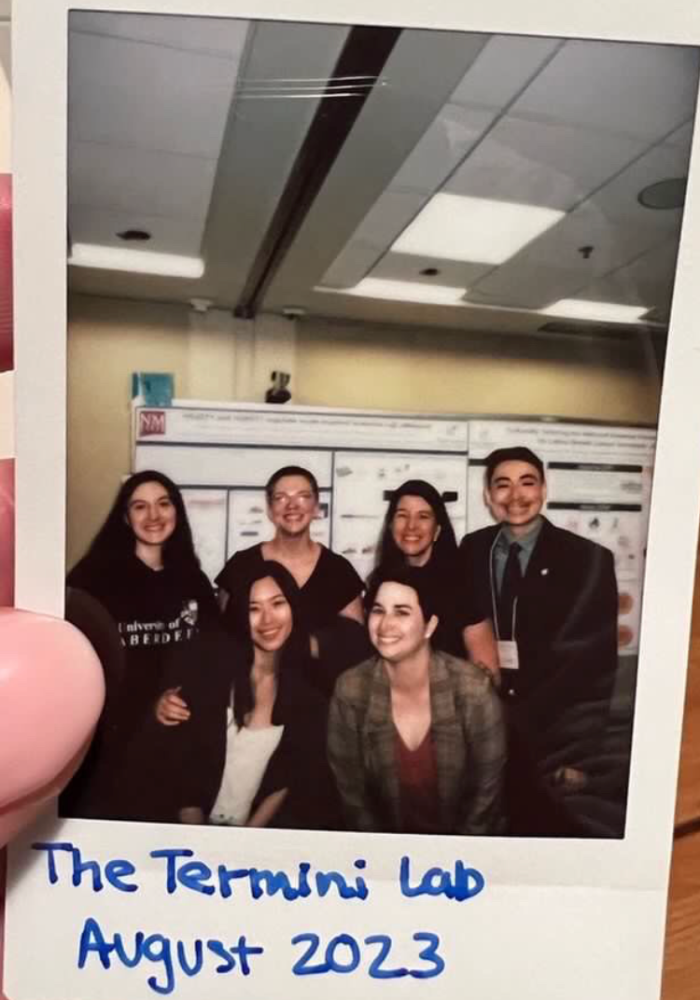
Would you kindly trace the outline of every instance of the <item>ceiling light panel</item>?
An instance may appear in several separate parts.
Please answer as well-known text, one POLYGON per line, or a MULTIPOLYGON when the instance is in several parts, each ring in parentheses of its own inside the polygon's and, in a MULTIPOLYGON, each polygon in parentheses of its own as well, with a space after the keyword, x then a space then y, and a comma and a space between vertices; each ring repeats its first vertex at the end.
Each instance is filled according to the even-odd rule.
MULTIPOLYGON (((433 285, 417 282, 399 281, 370 278, 366 278, 353 288, 345 290, 345 294, 367 298, 409 302, 454 305, 460 303, 466 291, 465 287, 453 287, 441 285, 433 285)), ((317 291, 326 290, 319 287, 317 291)))
POLYGON ((564 214, 558 210, 508 202, 457 196, 453 194, 439 194, 433 197, 392 246, 392 251, 440 259, 463 260, 477 263, 500 264, 512 257, 527 244, 557 223, 564 214))
POLYGON ((195 279, 202 277, 204 270, 204 262, 199 258, 137 250, 130 250, 78 243, 73 245, 68 263, 74 266, 135 273, 195 279))
POLYGON ((632 323, 641 319, 650 307, 572 298, 559 300, 548 307, 539 311, 544 315, 602 322, 621 323, 632 323))

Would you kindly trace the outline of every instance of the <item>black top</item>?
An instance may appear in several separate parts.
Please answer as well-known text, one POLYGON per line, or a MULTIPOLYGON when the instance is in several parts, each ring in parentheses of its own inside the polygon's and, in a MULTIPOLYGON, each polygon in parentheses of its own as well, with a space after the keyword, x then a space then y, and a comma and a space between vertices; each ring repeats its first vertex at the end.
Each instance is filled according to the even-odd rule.
MULTIPOLYGON (((200 634, 194 642, 170 650, 163 683, 166 688, 178 687, 191 712, 190 720, 176 727, 165 727, 150 719, 139 736, 138 759, 149 762, 138 777, 143 789, 136 795, 146 811, 129 819, 176 821, 179 808, 198 805, 207 817, 218 794, 226 758, 227 712, 233 686, 237 717, 252 705, 250 670, 252 652, 250 645, 212 631, 200 634)), ((325 756, 328 700, 308 678, 304 663, 286 657, 281 664, 272 725, 284 725, 283 737, 268 764, 251 811, 273 792, 287 787, 288 794, 270 825, 283 828, 339 829, 340 808, 335 785, 325 756)))
MULTIPOLYGON (((362 580, 347 559, 321 545, 321 552, 312 574, 300 590, 302 608, 305 616, 305 625, 312 634, 332 623, 334 618, 355 598, 361 594, 364 588, 362 580)), ((262 545, 258 544, 250 548, 236 552, 227 563, 216 579, 216 584, 231 595, 235 593, 240 581, 248 579, 261 568, 264 561, 262 545)))
POLYGON ((68 585, 87 592, 99 601, 115 621, 126 653, 124 674, 120 699, 122 720, 128 729, 137 723, 163 690, 162 679, 164 652, 173 647, 190 642, 204 624, 217 621, 218 612, 211 584, 203 572, 197 568, 185 573, 178 569, 165 567, 158 572, 150 568, 133 553, 111 564, 108 571, 100 569, 86 558, 77 564, 68 576, 68 585))
MULTIPOLYGON (((465 627, 482 621, 491 617, 491 613, 481 593, 473 587, 460 561, 455 560, 450 565, 438 566, 433 559, 420 569, 432 597, 434 611, 438 618, 438 625, 430 640, 433 647, 458 658, 465 659, 466 653, 462 632, 465 627)), ((372 576, 368 581, 368 588, 371 584, 372 576)), ((375 572, 382 571, 381 567, 375 572)))

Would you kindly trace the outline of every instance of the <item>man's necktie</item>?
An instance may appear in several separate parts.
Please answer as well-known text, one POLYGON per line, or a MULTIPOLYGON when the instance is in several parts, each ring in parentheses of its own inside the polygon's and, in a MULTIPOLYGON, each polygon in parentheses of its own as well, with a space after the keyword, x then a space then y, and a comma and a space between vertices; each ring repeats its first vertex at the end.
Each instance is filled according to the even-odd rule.
POLYGON ((510 544, 501 587, 498 604, 498 631, 500 640, 513 640, 513 614, 515 601, 518 595, 522 581, 522 575, 519 558, 521 548, 519 544, 515 542, 510 544))

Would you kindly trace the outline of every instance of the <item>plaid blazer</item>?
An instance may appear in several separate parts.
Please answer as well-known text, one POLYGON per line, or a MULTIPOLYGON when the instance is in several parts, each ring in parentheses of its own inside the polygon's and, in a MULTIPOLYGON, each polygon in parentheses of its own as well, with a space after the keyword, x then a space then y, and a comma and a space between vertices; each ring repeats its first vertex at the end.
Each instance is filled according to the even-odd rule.
MULTIPOLYGON (((484 835, 502 832, 504 819, 501 798, 506 751, 506 736, 500 701, 487 674, 471 664, 442 652, 432 651, 430 667, 431 730, 435 753, 440 807, 439 824, 444 833, 484 835)), ((373 657, 339 676, 329 710, 328 753, 350 828, 362 831, 402 832, 399 772, 396 757, 396 730, 393 723, 389 679, 379 657, 373 657)))

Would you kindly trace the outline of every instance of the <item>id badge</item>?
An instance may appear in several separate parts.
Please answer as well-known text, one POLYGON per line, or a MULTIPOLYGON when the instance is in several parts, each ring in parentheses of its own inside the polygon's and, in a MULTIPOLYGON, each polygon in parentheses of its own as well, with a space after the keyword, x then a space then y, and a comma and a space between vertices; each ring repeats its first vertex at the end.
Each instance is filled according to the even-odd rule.
POLYGON ((498 640, 497 645, 500 669, 505 670, 515 670, 519 669, 519 663, 517 642, 513 640, 498 640))

